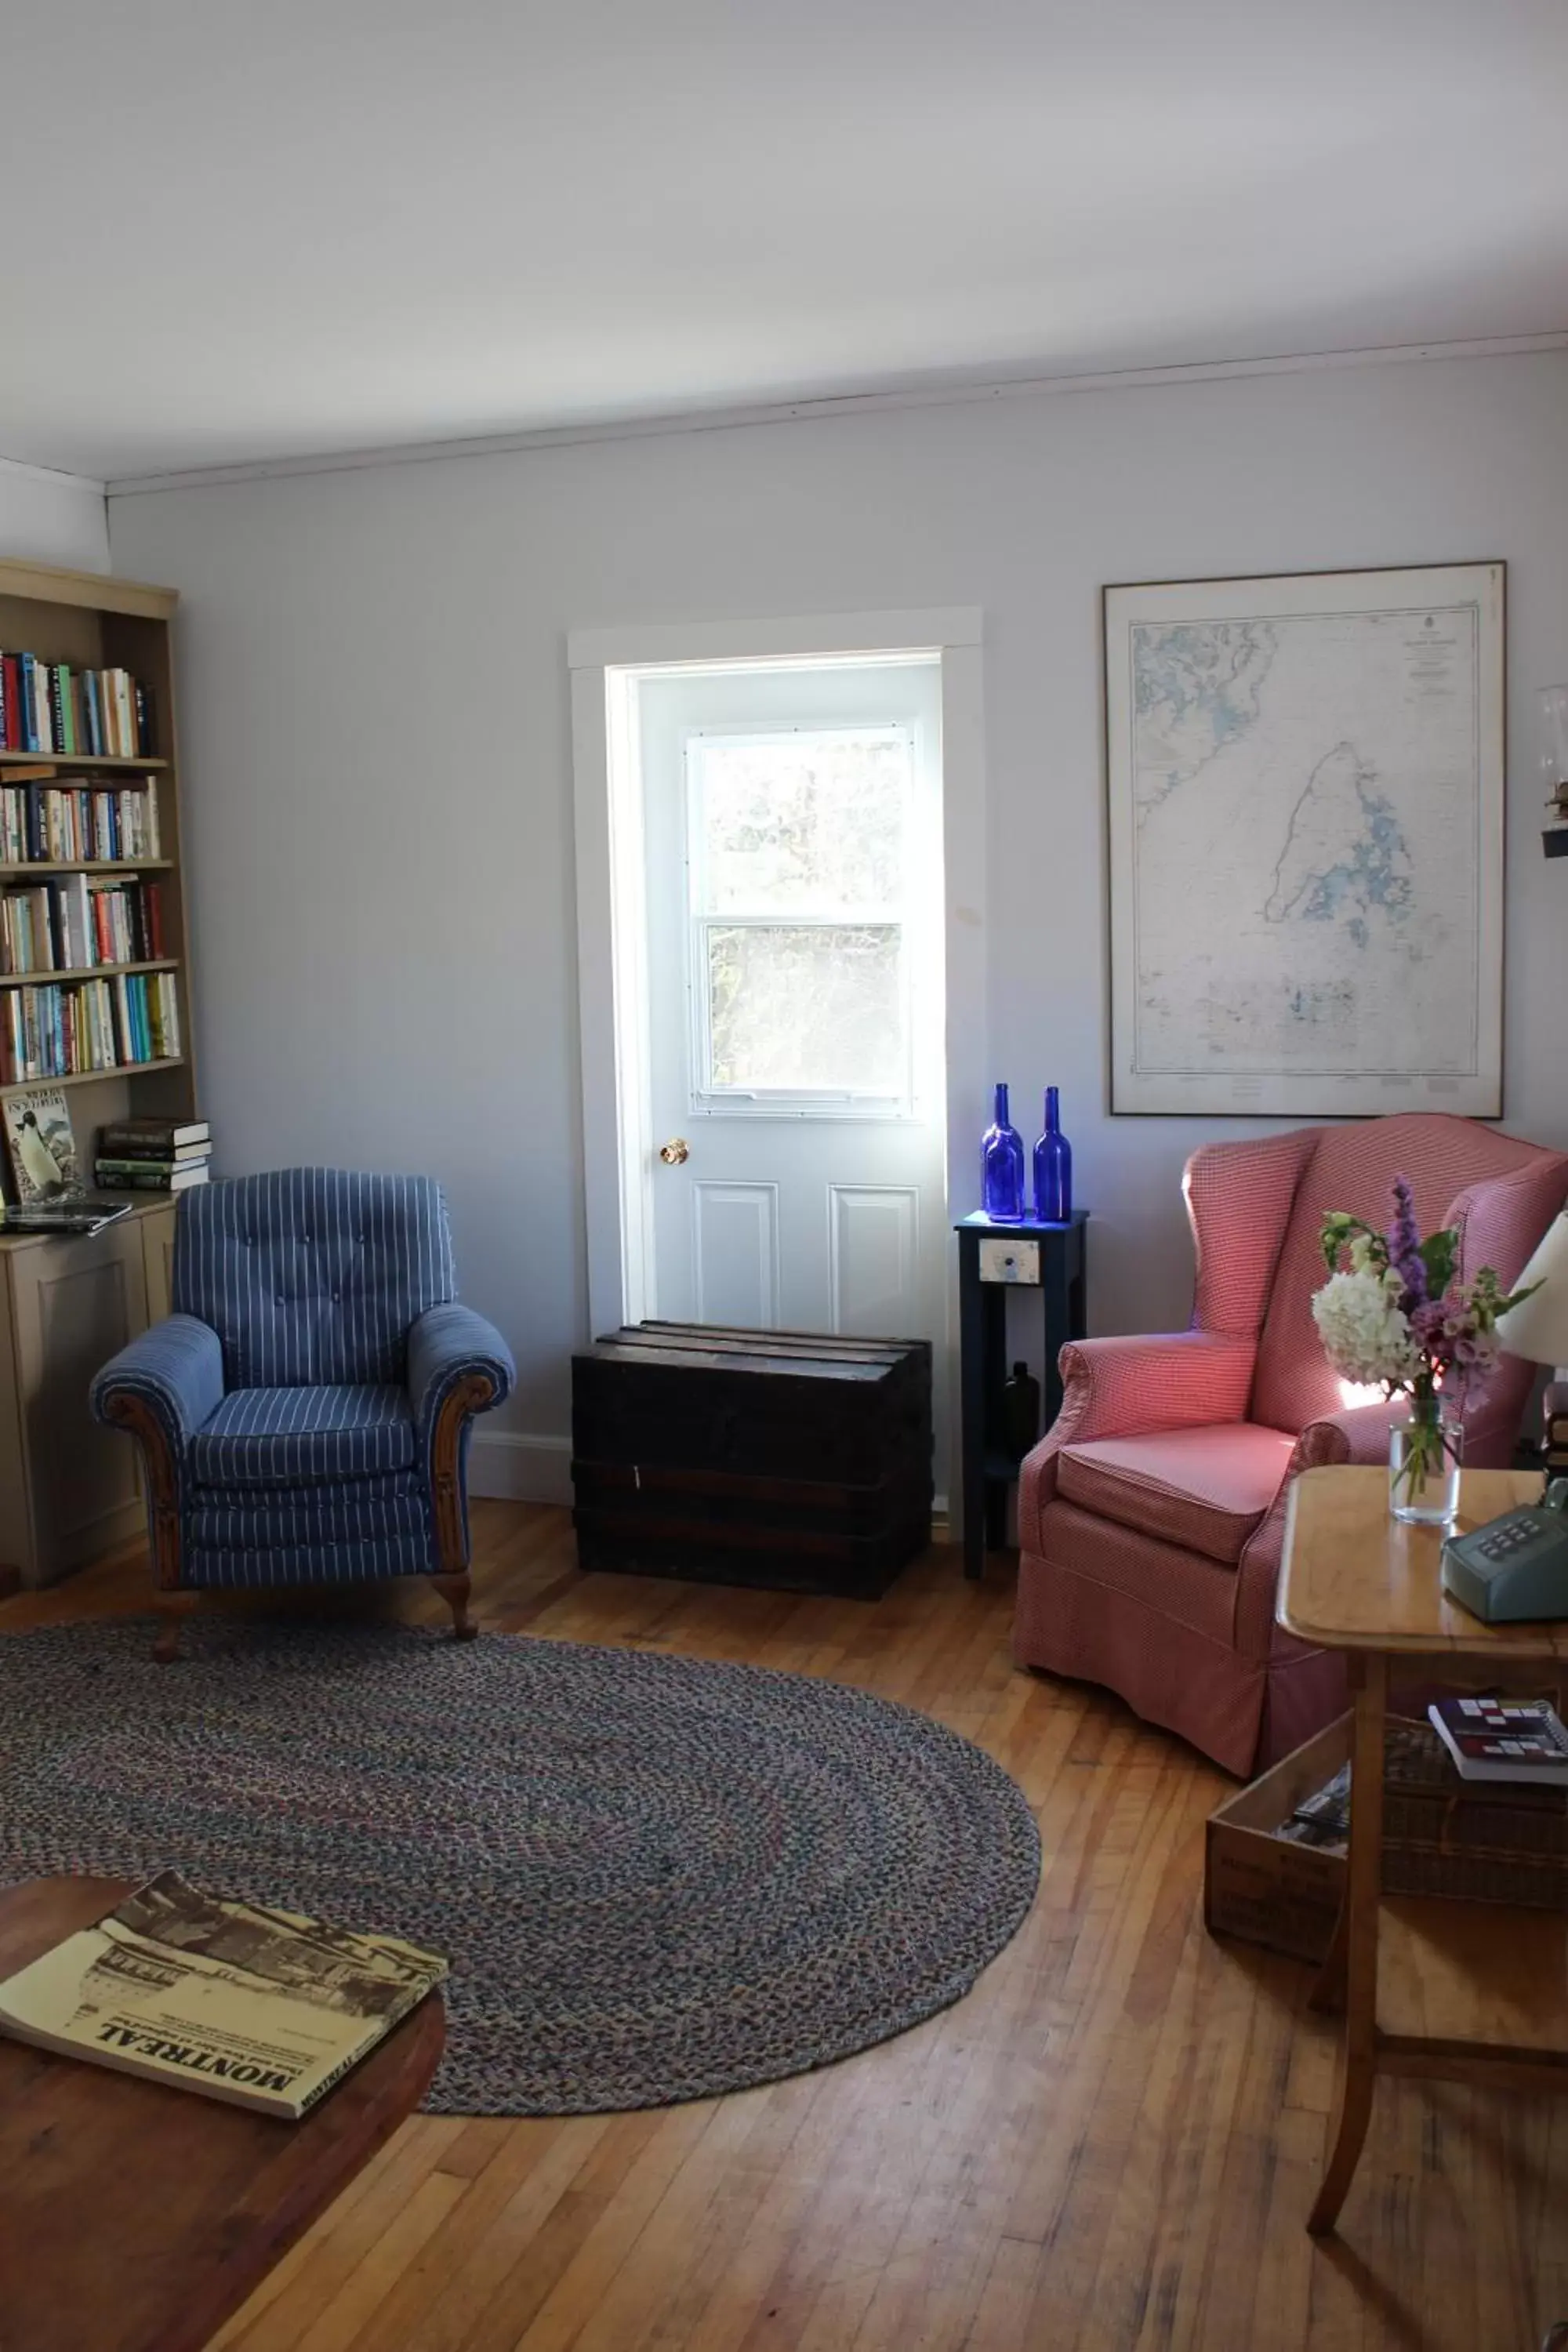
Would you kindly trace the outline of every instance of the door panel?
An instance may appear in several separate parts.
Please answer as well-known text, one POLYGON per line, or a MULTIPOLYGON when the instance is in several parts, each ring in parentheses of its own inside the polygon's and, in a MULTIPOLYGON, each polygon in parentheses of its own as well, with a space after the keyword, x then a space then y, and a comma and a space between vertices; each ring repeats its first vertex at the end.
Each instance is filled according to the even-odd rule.
POLYGON ((900 1336, 922 1333, 926 1303, 920 1295, 919 1192, 914 1186, 869 1186, 836 1184, 829 1186, 830 1307, 834 1332, 854 1337, 900 1336))
POLYGON ((765 1329, 778 1326, 779 1189, 775 1182, 738 1182, 699 1179, 693 1182, 695 1322, 765 1329))

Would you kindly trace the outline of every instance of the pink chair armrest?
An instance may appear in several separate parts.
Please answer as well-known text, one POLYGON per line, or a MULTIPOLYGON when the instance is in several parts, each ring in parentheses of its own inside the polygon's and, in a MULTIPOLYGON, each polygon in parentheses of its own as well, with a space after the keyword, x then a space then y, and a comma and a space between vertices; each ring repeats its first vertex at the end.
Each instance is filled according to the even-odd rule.
POLYGON ((1020 1525, 1029 1524, 1055 1492, 1055 1458, 1064 1445, 1119 1435, 1152 1433, 1168 1429, 1238 1422, 1246 1418, 1257 1350, 1253 1339, 1194 1330, 1181 1333, 1102 1338, 1068 1342, 1058 1359, 1064 1385, 1063 1405, 1049 1431, 1026 1459, 1020 1474, 1020 1525))
POLYGON ((1338 1464, 1387 1466, 1390 1423, 1402 1411, 1397 1400, 1382 1401, 1343 1409, 1310 1422, 1300 1432, 1279 1502, 1281 1509, 1289 1481, 1306 1468, 1338 1464))
POLYGON ((1387 1467, 1390 1422, 1400 1410, 1396 1402, 1383 1401, 1321 1416, 1301 1429, 1274 1503, 1248 1541, 1238 1564, 1236 1643, 1244 1654, 1267 1658, 1272 1643, 1278 1583, 1282 1557, 1287 1502, 1291 1483, 1303 1470, 1322 1465, 1345 1464, 1387 1467))

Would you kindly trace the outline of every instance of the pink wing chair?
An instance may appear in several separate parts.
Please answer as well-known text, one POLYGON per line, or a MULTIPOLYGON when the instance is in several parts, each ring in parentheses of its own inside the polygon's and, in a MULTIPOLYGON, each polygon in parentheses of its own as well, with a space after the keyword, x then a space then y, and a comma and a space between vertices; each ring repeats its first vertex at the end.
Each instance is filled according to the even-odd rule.
MULTIPOLYGON (((1226 1768, 1243 1776, 1288 1752, 1347 1705, 1342 1659, 1290 1640, 1274 1623, 1289 1481, 1317 1464, 1386 1464, 1390 1410, 1385 1402, 1346 1408, 1318 1338, 1309 1301, 1325 1276, 1318 1235, 1324 1212, 1342 1208, 1385 1227, 1394 1176, 1410 1177, 1422 1231, 1450 1223, 1460 1228, 1462 1275, 1489 1263, 1507 1286, 1568 1194, 1568 1159, 1456 1116, 1413 1114, 1200 1149, 1188 1162, 1184 1187, 1198 1259, 1193 1326, 1180 1334, 1069 1342, 1059 1358, 1066 1392, 1058 1420, 1023 1465, 1019 1495, 1020 1571, 1014 1647, 1019 1663, 1110 1686, 1146 1719, 1174 1730, 1226 1768)), ((1532 1376, 1530 1367, 1504 1357, 1489 1391, 1466 1417, 1466 1460, 1474 1465, 1508 1465, 1532 1376)))

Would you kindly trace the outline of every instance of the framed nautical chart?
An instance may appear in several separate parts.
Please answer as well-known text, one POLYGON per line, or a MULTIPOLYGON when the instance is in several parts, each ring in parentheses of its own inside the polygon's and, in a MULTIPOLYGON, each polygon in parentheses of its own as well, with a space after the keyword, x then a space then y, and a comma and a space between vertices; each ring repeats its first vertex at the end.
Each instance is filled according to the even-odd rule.
POLYGON ((1108 587, 1104 592, 1112 1018, 1110 1109, 1117 1113, 1350 1116, 1426 1108, 1488 1117, 1500 1115, 1505 565, 1490 563, 1108 587))

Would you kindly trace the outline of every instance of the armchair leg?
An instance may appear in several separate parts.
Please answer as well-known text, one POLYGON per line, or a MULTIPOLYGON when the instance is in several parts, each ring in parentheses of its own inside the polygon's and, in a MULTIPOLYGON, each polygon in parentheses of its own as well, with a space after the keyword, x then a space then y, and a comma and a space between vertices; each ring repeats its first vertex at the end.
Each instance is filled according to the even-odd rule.
POLYGON ((431 1584, 449 1604, 454 1617, 454 1639, 462 1640, 475 1639, 480 1628, 468 1611, 472 1578, 466 1570, 457 1573, 439 1573, 432 1576, 431 1584))
POLYGON ((171 1607, 160 1595, 156 1601, 157 1627, 152 1654, 156 1663, 165 1665, 175 1663, 179 1660, 183 1611, 171 1607))

